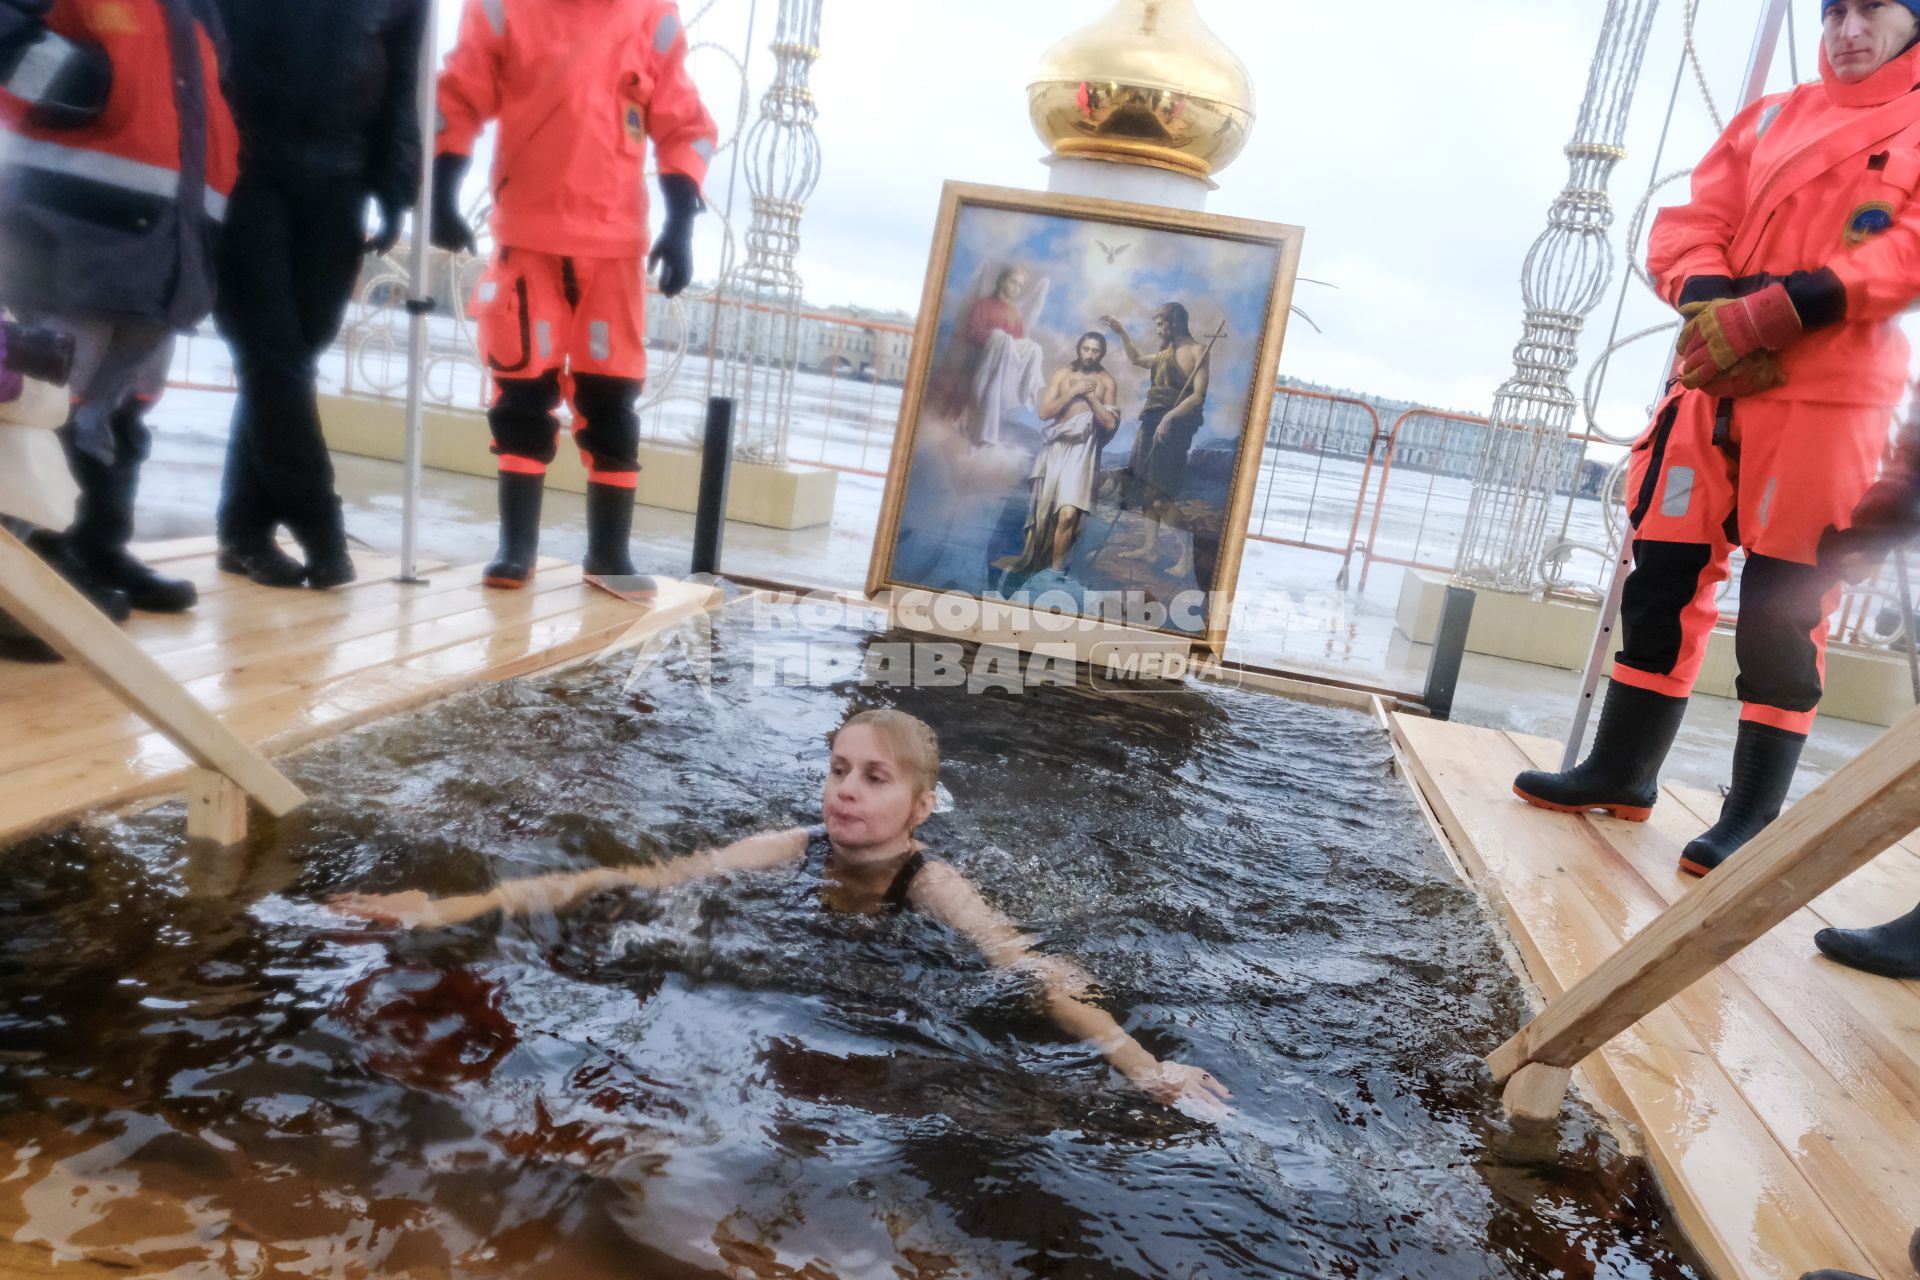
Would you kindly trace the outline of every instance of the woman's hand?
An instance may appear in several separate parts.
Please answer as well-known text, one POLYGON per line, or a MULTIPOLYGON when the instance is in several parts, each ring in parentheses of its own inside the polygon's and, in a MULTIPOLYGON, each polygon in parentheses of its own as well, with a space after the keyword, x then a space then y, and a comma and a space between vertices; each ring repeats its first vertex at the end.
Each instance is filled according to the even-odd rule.
POLYGON ((1204 1069, 1169 1060, 1161 1060, 1126 1073, 1130 1082, 1157 1102, 1169 1106, 1178 1106, 1182 1103, 1200 1103, 1200 1111, 1227 1110, 1232 1096, 1225 1086, 1204 1069))
POLYGON ((387 894, 348 893, 334 897, 327 905, 334 911, 375 922, 392 924, 407 928, 432 928, 460 922, 479 913, 448 909, 450 905, 466 901, 462 899, 435 900, 419 889, 387 894))

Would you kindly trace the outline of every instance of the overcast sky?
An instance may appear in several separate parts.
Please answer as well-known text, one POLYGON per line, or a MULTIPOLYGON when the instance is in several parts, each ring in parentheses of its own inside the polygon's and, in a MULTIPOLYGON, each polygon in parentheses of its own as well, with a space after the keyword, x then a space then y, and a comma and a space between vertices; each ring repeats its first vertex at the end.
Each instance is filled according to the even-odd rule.
MULTIPOLYGON (((1606 5, 1603 0, 1378 0, 1362 5, 1272 0, 1199 0, 1200 13, 1245 61, 1255 84, 1257 118, 1247 150, 1219 179, 1209 210, 1304 226, 1303 274, 1337 283, 1338 291, 1302 284, 1296 296, 1325 333, 1297 321, 1289 328, 1281 371, 1293 377, 1482 413, 1510 367, 1521 319, 1520 266, 1568 172, 1562 149, 1571 136, 1606 5)), ((952 179, 1044 190, 1043 148, 1027 120, 1025 90, 1040 55, 1055 40, 1107 11, 1108 0, 825 0, 821 57, 811 80, 818 100, 822 174, 804 223, 801 268, 810 301, 917 309, 942 181, 952 179)), ((1614 172, 1616 272, 1604 302, 1589 319, 1576 395, 1613 322, 1625 225, 1646 189, 1682 50, 1684 0, 1661 4, 1634 102, 1626 159, 1614 172)), ((1733 113, 1760 9, 1760 0, 1698 0, 1695 34, 1708 85, 1724 119, 1733 113)), ((1614 432, 1636 430, 1664 365, 1667 340, 1647 340, 1621 355, 1602 401, 1602 418, 1614 432)), ((1661 173, 1689 166, 1717 133, 1688 69, 1661 173)), ((736 111, 740 80, 722 56, 697 53, 696 74, 724 130, 736 111)), ((695 37, 741 48, 750 0, 713 0, 695 37)), ((754 108, 773 63, 766 49, 777 0, 759 0, 751 70, 754 108)), ((1817 0, 1794 0, 1801 79, 1816 76, 1817 0)), ((1623 335, 1670 316, 1637 282, 1629 292, 1623 335)), ((703 279, 718 252, 709 227, 699 246, 703 279)), ((715 204, 726 200, 725 156, 708 188, 715 204)), ((1784 43, 1769 88, 1792 83, 1784 43)), ((444 49, 457 0, 441 0, 444 49)), ((744 180, 735 200, 737 222, 747 220, 744 180)), ((1675 183, 1656 202, 1678 203, 1686 188, 1675 183)), ((681 0, 690 19, 706 0, 681 0)))

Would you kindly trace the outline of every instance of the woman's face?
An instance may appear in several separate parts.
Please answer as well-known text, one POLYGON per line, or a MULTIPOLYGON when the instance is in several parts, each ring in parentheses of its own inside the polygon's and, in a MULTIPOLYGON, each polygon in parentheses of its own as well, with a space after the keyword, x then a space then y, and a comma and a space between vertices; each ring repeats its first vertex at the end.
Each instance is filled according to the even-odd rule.
POLYGON ((878 853, 891 854, 901 851, 912 829, 924 822, 934 809, 934 792, 916 790, 915 784, 897 762, 886 739, 870 725, 861 724, 842 729, 833 741, 829 774, 823 792, 823 816, 831 840, 843 850, 871 849, 878 853))
POLYGON ((1835 0, 1822 11, 1824 50, 1837 78, 1845 82, 1861 81, 1903 51, 1913 40, 1920 22, 1906 5, 1889 0, 1835 0))

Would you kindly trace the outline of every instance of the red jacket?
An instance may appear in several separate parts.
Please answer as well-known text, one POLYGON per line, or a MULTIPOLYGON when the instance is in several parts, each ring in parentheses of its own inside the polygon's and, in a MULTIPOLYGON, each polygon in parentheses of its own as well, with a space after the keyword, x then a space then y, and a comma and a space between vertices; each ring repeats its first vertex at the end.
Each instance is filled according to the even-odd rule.
POLYGON ((466 0, 458 40, 439 79, 437 153, 470 154, 483 123, 497 116, 500 124, 490 183, 493 233, 498 243, 554 254, 621 258, 645 256, 649 241, 644 171, 646 138, 653 140, 659 172, 682 174, 703 185, 718 133, 685 68, 687 43, 677 6, 669 0, 466 0))
POLYGON ((238 135, 222 94, 210 14, 197 0, 56 0, 46 18, 48 28, 68 38, 102 46, 112 67, 111 89, 103 112, 84 127, 59 129, 32 123, 25 102, 0 91, 0 122, 10 136, 0 148, 0 255, 7 293, 23 304, 56 311, 107 311, 148 316, 183 328, 208 313, 213 298, 211 243, 237 176, 238 135))
POLYGON ((1759 398, 1893 406, 1905 391, 1909 346, 1893 320, 1920 296, 1920 209, 1907 213, 1920 178, 1920 82, 1920 47, 1891 60, 1867 79, 1850 85, 1837 80, 1822 52, 1822 82, 1764 98, 1736 116, 1693 172, 1691 203, 1659 211, 1649 238, 1648 266, 1663 297, 1677 305, 1688 280, 1699 276, 1739 277, 1832 267, 1846 289, 1845 319, 1814 331, 1778 356, 1788 384, 1759 398))

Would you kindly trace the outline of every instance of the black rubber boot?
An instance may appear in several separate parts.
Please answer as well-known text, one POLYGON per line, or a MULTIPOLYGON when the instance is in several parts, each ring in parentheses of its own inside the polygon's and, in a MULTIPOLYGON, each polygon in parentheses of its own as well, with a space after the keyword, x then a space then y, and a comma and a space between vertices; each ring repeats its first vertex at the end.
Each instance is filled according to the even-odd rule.
POLYGON ((1581 763, 1565 772, 1524 771, 1515 778, 1514 793, 1537 807, 1575 814, 1595 808, 1626 821, 1647 822, 1658 795, 1658 774, 1683 722, 1687 700, 1655 693, 1613 680, 1607 691, 1592 749, 1581 763))
POLYGON ((92 605, 116 624, 125 622, 130 616, 132 607, 126 593, 95 578, 88 569, 73 556, 71 549, 62 536, 45 530, 34 530, 25 540, 30 549, 86 597, 92 605))
MULTIPOLYGON (((1902 979, 1920 979, 1920 905, 1906 915, 1880 926, 1858 929, 1825 928, 1815 935, 1816 946, 1829 957, 1844 965, 1883 977, 1902 979)), ((1920 1231, 1913 1242, 1916 1253, 1916 1271, 1920 1271, 1920 1231)))
POLYGON ((1870 1278, 1855 1273, 1838 1270, 1824 1269, 1822 1270, 1803 1274, 1800 1280, 1870 1280, 1870 1278))
POLYGON ((0 660, 27 663, 49 663, 61 661, 61 654, 4 611, 0 609, 0 660))
POLYGON ((489 587, 514 589, 523 588, 534 572, 540 532, 540 516, 544 486, 544 476, 501 471, 498 476, 500 538, 495 560, 483 570, 483 583, 489 587))
POLYGON ((310 517, 291 524, 290 528, 305 554, 305 582, 312 589, 328 589, 343 586, 355 580, 357 574, 349 553, 342 511, 338 499, 329 496, 322 508, 310 517))
POLYGON ((124 592, 133 609, 164 613, 183 612, 197 603, 197 590, 190 581, 165 577, 131 555, 127 547, 131 540, 139 469, 148 452, 149 432, 134 412, 123 410, 111 419, 116 458, 109 464, 73 447, 69 429, 59 433, 66 448, 71 473, 79 489, 75 520, 62 538, 70 554, 95 582, 124 592))
POLYGON ((620 596, 631 599, 652 597, 658 589, 655 580, 638 572, 631 559, 630 547, 635 495, 632 489, 590 482, 587 487, 588 551, 582 568, 586 577, 607 580, 598 584, 620 596))
POLYGON ((307 578, 307 566, 285 553, 270 534, 257 537, 236 538, 222 541, 218 549, 216 564, 221 571, 245 576, 257 584, 277 588, 291 588, 305 585, 307 578))
POLYGON ((594 576, 626 577, 638 574, 630 558, 630 539, 635 499, 634 490, 589 481, 587 486, 586 509, 588 548, 583 567, 586 574, 594 576))
POLYGON ((1679 865, 1683 872, 1704 876, 1720 865, 1769 824, 1779 814, 1807 736, 1752 721, 1740 721, 1733 758, 1732 782, 1717 822, 1683 849, 1679 865))

